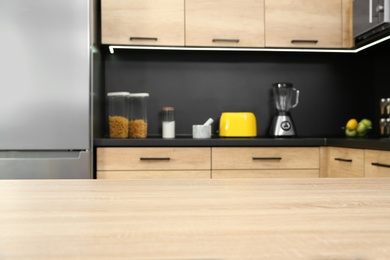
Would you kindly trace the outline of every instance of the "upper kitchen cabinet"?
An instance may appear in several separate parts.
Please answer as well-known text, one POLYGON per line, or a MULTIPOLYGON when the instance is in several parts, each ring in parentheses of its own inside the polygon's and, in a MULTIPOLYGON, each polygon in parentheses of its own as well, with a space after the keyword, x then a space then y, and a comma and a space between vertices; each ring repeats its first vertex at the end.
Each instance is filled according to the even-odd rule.
POLYGON ((265 47, 314 48, 349 48, 353 47, 352 23, 352 0, 276 0, 265 0, 265 47))
POLYGON ((101 16, 102 44, 134 45, 173 46, 184 46, 184 0, 127 0, 101 0, 101 16))
POLYGON ((186 0, 186 46, 231 47, 264 47, 264 0, 247 0, 243 1, 231 0, 216 0, 212 1, 204 0, 186 0))

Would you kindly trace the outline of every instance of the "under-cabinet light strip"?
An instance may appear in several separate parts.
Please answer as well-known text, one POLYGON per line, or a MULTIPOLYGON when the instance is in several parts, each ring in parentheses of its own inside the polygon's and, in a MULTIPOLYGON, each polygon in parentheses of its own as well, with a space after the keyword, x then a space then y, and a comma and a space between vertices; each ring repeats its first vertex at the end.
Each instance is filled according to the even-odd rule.
POLYGON ((179 50, 212 51, 257 51, 280 52, 312 52, 335 53, 357 53, 372 46, 373 46, 390 39, 390 35, 383 38, 361 47, 356 49, 301 49, 279 48, 228 48, 214 47, 216 48, 210 47, 181 47, 159 46, 132 46, 110 45, 109 50, 111 54, 115 54, 115 49, 129 49, 152 50, 179 50))

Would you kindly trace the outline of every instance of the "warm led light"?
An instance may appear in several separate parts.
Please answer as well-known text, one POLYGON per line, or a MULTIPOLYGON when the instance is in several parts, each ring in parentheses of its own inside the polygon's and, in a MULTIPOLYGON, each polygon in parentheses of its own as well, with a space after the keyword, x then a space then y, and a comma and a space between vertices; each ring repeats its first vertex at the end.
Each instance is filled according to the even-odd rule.
POLYGON ((210 47, 179 47, 157 46, 130 46, 110 45, 109 48, 110 53, 113 54, 115 53, 115 49, 124 49, 122 50, 131 49, 154 50, 184 50, 207 51, 254 51, 277 52, 312 52, 335 53, 356 53, 390 39, 390 35, 356 49, 302 49, 280 48, 226 48, 222 48, 218 47, 214 48, 210 47))
POLYGON ((375 45, 390 39, 390 35, 388 36, 387 36, 371 43, 363 46, 357 49, 356 48, 356 53, 363 50, 375 45))
POLYGON ((114 47, 116 46, 109 46, 109 50, 111 54, 114 54, 114 47))

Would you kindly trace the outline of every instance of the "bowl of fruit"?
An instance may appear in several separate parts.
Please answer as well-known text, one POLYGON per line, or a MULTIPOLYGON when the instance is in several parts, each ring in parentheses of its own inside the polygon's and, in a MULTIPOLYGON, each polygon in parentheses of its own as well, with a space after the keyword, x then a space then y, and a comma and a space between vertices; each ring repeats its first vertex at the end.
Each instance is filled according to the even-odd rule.
POLYGON ((345 132, 346 137, 360 138, 367 137, 372 128, 372 123, 370 119, 365 118, 359 121, 353 118, 349 119, 344 128, 343 126, 342 128, 345 132))

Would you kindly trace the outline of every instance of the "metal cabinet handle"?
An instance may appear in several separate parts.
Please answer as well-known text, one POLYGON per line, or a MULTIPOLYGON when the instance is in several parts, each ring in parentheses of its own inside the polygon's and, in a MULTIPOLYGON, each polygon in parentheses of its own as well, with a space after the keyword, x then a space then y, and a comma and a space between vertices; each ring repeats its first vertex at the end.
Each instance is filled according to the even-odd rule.
POLYGON ((139 40, 145 40, 154 41, 158 41, 158 38, 156 37, 130 37, 129 40, 131 41, 136 40, 134 41, 139 40))
POLYGON ((333 159, 337 161, 347 162, 351 162, 354 160, 350 159, 339 158, 335 158, 333 159))
POLYGON ((390 168, 390 165, 388 164, 384 164, 376 162, 372 162, 374 163, 371 163, 371 165, 381 167, 390 168))
POLYGON ((237 43, 241 40, 237 39, 212 39, 212 42, 228 42, 237 43))
POLYGON ((169 161, 170 159, 170 157, 140 157, 140 160, 143 161, 169 161))
POLYGON ((306 44, 317 44, 318 42, 318 40, 300 40, 295 39, 291 40, 292 45, 293 44, 297 43, 297 44, 301 43, 306 44))
POLYGON ((278 161, 282 160, 282 157, 252 157, 252 160, 256 160, 269 161, 278 161))

